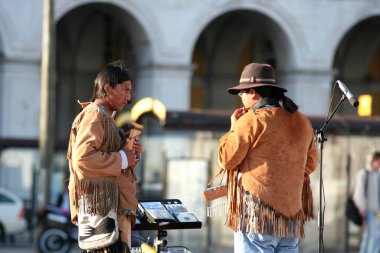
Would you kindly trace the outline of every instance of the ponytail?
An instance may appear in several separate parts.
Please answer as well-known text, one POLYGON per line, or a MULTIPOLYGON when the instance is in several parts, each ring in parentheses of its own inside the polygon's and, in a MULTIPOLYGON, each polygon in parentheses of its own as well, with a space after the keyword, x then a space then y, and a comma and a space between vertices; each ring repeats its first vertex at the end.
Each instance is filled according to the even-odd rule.
POLYGON ((288 97, 284 95, 284 96, 279 99, 279 103, 282 108, 291 113, 298 111, 298 107, 294 102, 293 100, 288 97))
POLYGON ((282 108, 291 113, 298 111, 298 107, 293 101, 293 100, 286 96, 285 96, 283 91, 279 89, 268 86, 262 86, 260 87, 255 87, 254 90, 262 97, 267 97, 274 98, 278 100, 281 107, 282 108))

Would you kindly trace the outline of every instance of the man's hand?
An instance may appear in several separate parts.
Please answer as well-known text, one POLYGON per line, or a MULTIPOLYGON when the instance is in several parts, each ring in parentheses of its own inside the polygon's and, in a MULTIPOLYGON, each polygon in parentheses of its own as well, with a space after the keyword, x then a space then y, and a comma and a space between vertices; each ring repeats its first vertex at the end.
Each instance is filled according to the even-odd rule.
POLYGON ((135 167, 139 160, 138 158, 137 160, 135 154, 133 150, 128 150, 130 149, 125 148, 125 145, 122 149, 126 155, 127 157, 128 163, 128 167, 135 167))
POLYGON ((134 152, 136 156, 137 158, 137 156, 140 157, 143 151, 142 143, 141 142, 139 138, 136 138, 134 141, 133 145, 133 149, 132 149, 134 152))
POLYGON ((246 108, 239 108, 234 111, 234 112, 231 116, 231 127, 230 129, 231 131, 233 127, 237 120, 249 110, 246 108))
POLYGON ((137 164, 139 161, 143 150, 142 145, 139 139, 137 138, 132 138, 134 139, 127 138, 126 140, 126 144, 124 145, 122 149, 125 153, 127 157, 128 161, 128 167, 130 167, 134 168, 137 164), (132 141, 133 142, 132 146, 132 150, 127 147, 131 144, 128 143, 132 141))

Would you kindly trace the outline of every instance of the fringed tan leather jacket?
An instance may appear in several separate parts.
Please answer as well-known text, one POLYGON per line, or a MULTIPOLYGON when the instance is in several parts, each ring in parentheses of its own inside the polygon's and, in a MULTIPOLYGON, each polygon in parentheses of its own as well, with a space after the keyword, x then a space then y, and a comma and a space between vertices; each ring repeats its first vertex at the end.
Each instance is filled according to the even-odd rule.
POLYGON ((231 227, 234 231, 254 229, 255 233, 275 235, 285 237, 304 237, 303 224, 308 217, 304 209, 311 208, 312 198, 309 186, 308 175, 314 171, 318 160, 318 153, 315 146, 313 129, 308 119, 299 112, 290 113, 280 107, 272 107, 253 110, 251 109, 237 120, 232 130, 220 138, 219 149, 219 160, 223 167, 228 170, 228 209, 227 226, 231 227), (308 203, 309 207, 303 206, 303 198, 308 203), (305 184, 308 189, 303 191, 305 184))
POLYGON ((133 173, 122 173, 121 168, 122 160, 119 152, 121 144, 121 139, 113 119, 98 105, 94 103, 82 103, 83 109, 74 120, 71 131, 67 155, 69 161, 70 171, 70 181, 69 185, 71 217, 73 222, 77 224, 78 205, 78 201, 80 197, 85 195, 91 198, 93 213, 100 214, 107 214, 111 207, 119 211, 130 210, 135 212, 137 207, 136 191, 135 184, 135 177, 133 173))

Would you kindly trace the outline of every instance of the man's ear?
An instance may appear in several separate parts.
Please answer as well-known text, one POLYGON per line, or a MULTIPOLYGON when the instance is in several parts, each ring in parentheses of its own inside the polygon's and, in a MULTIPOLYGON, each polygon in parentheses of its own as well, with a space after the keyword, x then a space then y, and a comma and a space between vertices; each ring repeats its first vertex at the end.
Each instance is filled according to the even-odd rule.
POLYGON ((111 91, 112 89, 111 85, 108 83, 107 82, 104 86, 104 88, 103 88, 105 93, 108 95, 111 91))
POLYGON ((258 100, 259 99, 259 95, 254 89, 250 89, 249 93, 250 92, 251 95, 252 93, 252 100, 258 100))

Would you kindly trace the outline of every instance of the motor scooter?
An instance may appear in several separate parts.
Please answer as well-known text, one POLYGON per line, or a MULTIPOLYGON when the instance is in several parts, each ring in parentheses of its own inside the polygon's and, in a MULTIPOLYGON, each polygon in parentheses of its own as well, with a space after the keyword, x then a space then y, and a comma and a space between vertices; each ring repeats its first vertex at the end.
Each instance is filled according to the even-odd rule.
POLYGON ((78 233, 77 225, 76 227, 71 221, 69 212, 53 205, 46 205, 43 209, 38 212, 38 223, 36 235, 36 239, 35 244, 36 252, 41 253, 68 253, 73 245, 77 243, 78 233))

